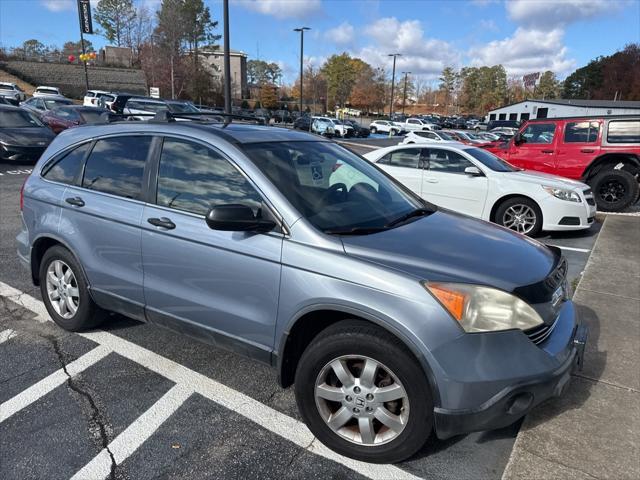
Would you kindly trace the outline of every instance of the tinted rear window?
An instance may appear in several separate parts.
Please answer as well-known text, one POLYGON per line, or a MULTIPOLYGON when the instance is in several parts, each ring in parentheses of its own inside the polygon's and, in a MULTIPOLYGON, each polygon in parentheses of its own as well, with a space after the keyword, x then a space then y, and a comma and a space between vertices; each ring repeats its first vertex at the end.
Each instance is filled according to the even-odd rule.
POLYGON ((151 142, 151 137, 143 136, 126 136, 109 138, 97 141, 87 160, 82 187, 134 199, 140 198, 144 167, 151 142))
POLYGON ((90 143, 86 143, 72 150, 64 155, 58 160, 53 162, 53 164, 45 170, 43 177, 49 180, 67 184, 73 184, 76 177, 79 172, 86 153, 90 146, 90 143))
POLYGON ((607 142, 612 143, 640 143, 640 120, 626 120, 622 121, 611 121, 609 124, 607 138, 607 142))
POLYGON ((594 142, 598 139, 599 126, 599 122, 595 121, 583 121, 581 122, 568 122, 566 125, 564 139, 565 143, 587 143, 594 142))

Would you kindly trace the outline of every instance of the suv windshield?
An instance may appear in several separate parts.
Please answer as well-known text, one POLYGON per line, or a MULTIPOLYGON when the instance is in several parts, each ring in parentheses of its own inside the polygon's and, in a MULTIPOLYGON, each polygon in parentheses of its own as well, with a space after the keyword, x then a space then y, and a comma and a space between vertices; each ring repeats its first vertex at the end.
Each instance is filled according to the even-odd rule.
POLYGON ((0 128, 14 128, 37 127, 42 127, 43 123, 30 113, 22 110, 0 110, 0 128))
POLYGON ((480 148, 471 148, 464 151, 472 156, 484 165, 494 171, 499 172, 510 172, 519 171, 523 169, 515 167, 501 159, 492 153, 480 148))
POLYGON ((299 212, 315 227, 327 233, 346 234, 365 234, 386 229, 396 225, 400 219, 415 212, 424 215, 436 209, 412 195, 371 164, 344 148, 329 142, 300 141, 296 142, 274 142, 246 144, 243 148, 247 155, 299 212))

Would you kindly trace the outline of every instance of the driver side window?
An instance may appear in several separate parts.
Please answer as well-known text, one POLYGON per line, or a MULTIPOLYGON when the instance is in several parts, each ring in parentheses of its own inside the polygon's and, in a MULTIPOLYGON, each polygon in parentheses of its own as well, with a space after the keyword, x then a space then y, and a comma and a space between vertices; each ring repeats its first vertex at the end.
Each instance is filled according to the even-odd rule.
POLYGON ((429 149, 428 155, 429 163, 429 170, 435 172, 464 174, 466 168, 474 166, 471 162, 458 153, 453 151, 437 149, 429 149))
POLYGON ((549 123, 546 124, 542 123, 534 123, 527 126, 527 127, 522 134, 522 138, 529 144, 549 144, 553 141, 555 130, 555 124, 549 123))

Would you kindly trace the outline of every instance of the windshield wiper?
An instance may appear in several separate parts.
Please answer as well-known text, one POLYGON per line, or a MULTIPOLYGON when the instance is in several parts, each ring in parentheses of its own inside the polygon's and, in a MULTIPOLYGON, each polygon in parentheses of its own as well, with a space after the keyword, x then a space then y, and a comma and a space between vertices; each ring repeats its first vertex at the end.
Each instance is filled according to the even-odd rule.
POLYGON ((324 233, 330 234, 341 235, 364 235, 368 234, 375 233, 387 230, 389 228, 385 227, 355 227, 347 229, 334 229, 324 230, 324 233))
POLYGON ((416 217, 425 216, 433 213, 433 210, 425 208, 417 208, 407 213, 392 221, 384 226, 388 228, 391 228, 412 218, 416 217))

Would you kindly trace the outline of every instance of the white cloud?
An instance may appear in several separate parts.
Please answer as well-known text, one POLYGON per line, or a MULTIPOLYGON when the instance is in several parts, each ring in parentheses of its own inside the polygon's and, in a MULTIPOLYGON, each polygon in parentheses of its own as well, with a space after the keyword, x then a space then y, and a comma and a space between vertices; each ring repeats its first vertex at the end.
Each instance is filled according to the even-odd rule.
POLYGON ((307 18, 312 14, 319 12, 321 9, 321 0, 236 0, 235 3, 255 12, 276 17, 280 19, 289 18, 297 18, 302 19, 307 18))
POLYGON ((58 12, 68 10, 72 10, 76 8, 76 2, 73 0, 41 0, 41 4, 48 10, 55 12, 58 12))
POLYGON ((366 46, 355 53, 359 57, 377 67, 384 67, 388 72, 391 68, 392 60, 387 54, 400 52, 402 56, 397 58, 396 67, 397 72, 410 71, 415 75, 420 75, 429 78, 436 78, 447 65, 459 65, 461 61, 461 54, 450 44, 442 40, 425 37, 421 22, 417 20, 400 21, 394 17, 386 17, 378 20, 365 28, 366 35, 373 39, 374 44, 366 46))
POLYGON ((563 43, 564 30, 560 28, 549 31, 521 28, 517 29, 513 35, 502 40, 496 40, 482 46, 471 48, 468 53, 471 59, 471 65, 478 66, 502 64, 510 75, 518 75, 538 71, 551 70, 561 75, 575 68, 575 61, 567 57, 567 49, 563 43))
POLYGON ((617 11, 625 3, 618 0, 541 0, 534 1, 529 0, 512 0, 506 2, 505 6, 510 19, 526 27, 549 31, 565 25, 607 14, 617 11))
POLYGON ((344 22, 336 27, 328 30, 324 34, 324 38, 329 41, 339 46, 343 46, 348 45, 352 43, 355 37, 355 29, 349 22, 344 22))

